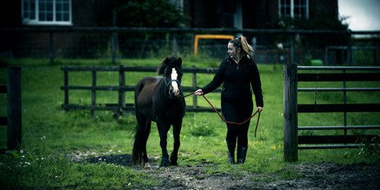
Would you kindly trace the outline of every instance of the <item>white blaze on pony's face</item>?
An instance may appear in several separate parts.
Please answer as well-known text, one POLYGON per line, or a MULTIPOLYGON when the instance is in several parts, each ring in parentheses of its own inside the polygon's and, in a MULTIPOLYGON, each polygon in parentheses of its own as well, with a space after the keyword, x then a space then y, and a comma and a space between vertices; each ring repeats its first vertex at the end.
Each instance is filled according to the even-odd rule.
POLYGON ((178 82, 178 74, 175 68, 172 68, 171 77, 172 82, 171 83, 172 90, 174 95, 177 96, 178 96, 180 91, 179 88, 177 80, 178 82))

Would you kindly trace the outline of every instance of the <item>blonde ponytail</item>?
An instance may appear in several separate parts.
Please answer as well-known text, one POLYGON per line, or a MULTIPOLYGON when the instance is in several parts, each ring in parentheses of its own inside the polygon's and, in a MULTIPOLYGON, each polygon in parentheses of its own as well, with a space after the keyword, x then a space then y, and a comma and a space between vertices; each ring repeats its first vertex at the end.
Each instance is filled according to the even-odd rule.
POLYGON ((251 45, 248 44, 246 37, 242 36, 239 37, 235 39, 230 41, 229 43, 231 43, 237 48, 241 48, 243 54, 247 55, 252 56, 254 51, 251 45))
POLYGON ((246 55, 248 55, 252 56, 254 51, 251 45, 248 44, 246 37, 242 36, 239 37, 241 42, 241 47, 243 51, 246 55))

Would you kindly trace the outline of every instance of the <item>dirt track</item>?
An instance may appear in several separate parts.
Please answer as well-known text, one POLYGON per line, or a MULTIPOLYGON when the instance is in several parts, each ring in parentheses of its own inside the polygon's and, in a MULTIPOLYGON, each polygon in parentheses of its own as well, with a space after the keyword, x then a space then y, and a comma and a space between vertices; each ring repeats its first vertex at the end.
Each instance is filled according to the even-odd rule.
POLYGON ((380 189, 380 168, 376 166, 360 165, 352 165, 344 166, 328 163, 323 163, 321 164, 300 164, 292 165, 290 169, 300 174, 300 176, 291 180, 285 180, 277 173, 272 174, 262 173, 258 173, 254 174, 250 173, 245 173, 240 176, 235 176, 225 173, 213 175, 208 175, 203 171, 202 166, 174 167, 164 169, 165 171, 156 172, 156 171, 149 172, 164 180, 164 184, 161 186, 154 189, 380 189))
MULTIPOLYGON (((150 169, 142 169, 141 171, 145 172, 157 177, 163 182, 161 186, 155 187, 152 189, 164 190, 168 189, 177 190, 197 189, 201 190, 206 189, 293 189, 380 189, 380 166, 360 164, 348 165, 339 165, 331 163, 305 164, 293 164, 276 173, 251 173, 245 172, 239 175, 235 175, 226 173, 209 174, 205 171, 204 167, 215 167, 211 164, 190 165, 183 166, 160 168, 156 165, 157 161, 154 161, 150 169), (287 179, 283 174, 289 171, 297 175, 287 179)), ((130 163, 130 155, 120 155, 114 156, 103 156, 87 158, 86 160, 91 163, 104 162, 116 164, 129 167, 130 163)), ((81 155, 76 157, 80 159, 81 155)))

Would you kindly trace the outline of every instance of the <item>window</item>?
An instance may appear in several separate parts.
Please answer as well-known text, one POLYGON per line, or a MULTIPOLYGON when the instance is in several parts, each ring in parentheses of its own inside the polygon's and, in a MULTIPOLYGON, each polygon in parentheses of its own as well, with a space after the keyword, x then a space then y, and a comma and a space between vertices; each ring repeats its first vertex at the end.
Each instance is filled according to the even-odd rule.
POLYGON ((278 0, 279 14, 280 17, 303 18, 309 18, 309 0, 278 0))
POLYGON ((71 0, 22 0, 22 14, 23 24, 28 25, 72 25, 71 6, 71 0))

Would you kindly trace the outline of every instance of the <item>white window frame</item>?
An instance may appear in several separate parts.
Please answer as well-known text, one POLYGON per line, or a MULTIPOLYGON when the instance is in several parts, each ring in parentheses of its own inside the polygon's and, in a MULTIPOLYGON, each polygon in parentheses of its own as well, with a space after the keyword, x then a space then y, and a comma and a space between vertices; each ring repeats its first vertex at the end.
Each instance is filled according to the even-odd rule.
MULTIPOLYGON (((294 12, 294 8, 295 8, 294 4, 294 0, 290 0, 290 17, 293 18, 295 17, 294 12)), ((309 0, 305 0, 306 11, 305 18, 308 19, 309 19, 309 0)), ((282 15, 281 12, 281 8, 284 6, 281 4, 281 0, 278 0, 278 11, 279 17, 283 17, 287 15, 282 15)), ((305 15, 301 15, 302 18, 305 15)), ((299 16, 298 18, 300 18, 299 16)))
POLYGON ((22 23, 25 25, 69 25, 69 26, 73 25, 72 22, 72 0, 68 0, 69 2, 69 21, 56 21, 56 0, 53 0, 53 6, 52 4, 53 10, 52 9, 53 13, 52 12, 53 20, 51 21, 40 21, 39 18, 39 0, 35 0, 35 19, 32 19, 24 18, 24 0, 22 0, 21 4, 22 18, 22 23))

